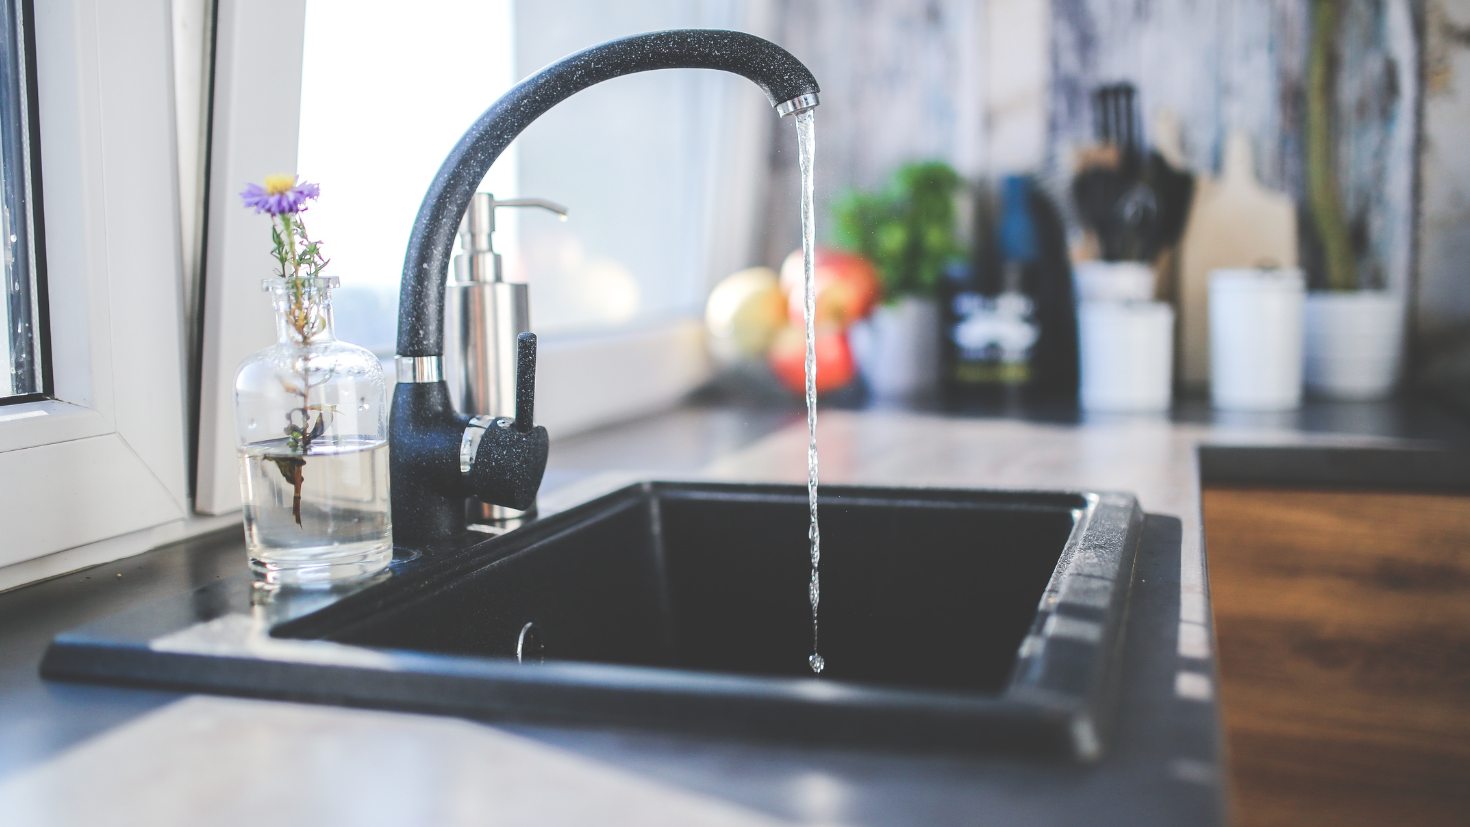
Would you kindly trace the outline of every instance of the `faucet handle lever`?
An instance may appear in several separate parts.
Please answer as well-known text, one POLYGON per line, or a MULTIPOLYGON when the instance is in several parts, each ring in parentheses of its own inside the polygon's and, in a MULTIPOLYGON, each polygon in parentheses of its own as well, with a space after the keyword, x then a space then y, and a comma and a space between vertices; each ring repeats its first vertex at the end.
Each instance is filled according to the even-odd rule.
POLYGON ((516 371, 516 412, 514 428, 521 433, 529 433, 533 427, 536 359, 537 353, 537 338, 534 333, 522 332, 517 336, 516 371))

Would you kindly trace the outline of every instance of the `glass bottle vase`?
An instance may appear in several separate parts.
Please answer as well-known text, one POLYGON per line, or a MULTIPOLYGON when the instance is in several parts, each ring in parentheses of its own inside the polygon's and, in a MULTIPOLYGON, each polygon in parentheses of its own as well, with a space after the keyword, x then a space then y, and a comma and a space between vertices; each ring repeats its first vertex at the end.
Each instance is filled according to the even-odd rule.
POLYGON ((252 570, 269 585, 303 586, 371 575, 387 566, 392 556, 387 425, 386 381, 379 360, 370 351, 335 339, 330 291, 338 286, 337 278, 275 278, 262 283, 274 303, 278 342, 247 357, 237 370, 234 389, 235 414, 246 541, 252 570))

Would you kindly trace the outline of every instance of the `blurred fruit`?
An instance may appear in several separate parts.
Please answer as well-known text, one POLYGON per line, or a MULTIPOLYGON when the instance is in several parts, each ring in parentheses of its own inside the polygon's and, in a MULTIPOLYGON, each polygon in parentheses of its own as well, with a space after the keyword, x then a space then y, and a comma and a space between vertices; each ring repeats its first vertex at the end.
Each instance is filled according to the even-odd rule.
MULTIPOLYGON (((846 386, 855 377, 855 365, 845 332, 835 325, 825 324, 817 328, 815 353, 816 357, 816 383, 818 392, 823 393, 846 386)), ((782 385, 799 395, 805 394, 805 340, 803 327, 792 325, 780 329, 772 340, 767 362, 782 385)))
POLYGON ((734 357, 756 357, 764 354, 777 330, 786 324, 786 307, 776 271, 762 266, 739 271, 723 279, 710 294, 706 308, 706 322, 709 331, 716 341, 716 350, 724 351, 718 355, 734 357))
MULTIPOLYGON (((819 322, 829 322, 843 328, 869 315, 881 296, 881 286, 876 269, 871 263, 859 255, 819 247, 815 250, 814 273, 816 288, 816 316, 819 322)), ((781 289, 787 294, 789 319, 798 323, 803 322, 803 260, 801 250, 795 250, 782 263, 780 275, 781 289)))

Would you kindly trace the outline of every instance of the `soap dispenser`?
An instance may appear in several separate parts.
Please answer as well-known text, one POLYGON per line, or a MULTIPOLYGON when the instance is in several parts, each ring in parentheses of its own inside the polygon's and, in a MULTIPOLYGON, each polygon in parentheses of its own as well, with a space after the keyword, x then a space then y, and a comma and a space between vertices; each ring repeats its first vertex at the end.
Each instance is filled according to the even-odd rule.
MULTIPOLYGON (((528 284, 504 281, 501 256, 494 251, 492 238, 497 207, 541 207, 566 218, 566 208, 542 199, 496 200, 491 193, 475 193, 459 229, 462 252, 454 258, 454 276, 447 284, 445 313, 444 372, 453 406, 479 424, 487 425, 501 419, 516 419, 517 336, 530 330, 528 284)), ((534 514, 535 506, 524 511, 468 499, 467 523, 482 530, 510 529, 534 514)), ((474 457, 461 457, 461 464, 468 467, 474 457)))

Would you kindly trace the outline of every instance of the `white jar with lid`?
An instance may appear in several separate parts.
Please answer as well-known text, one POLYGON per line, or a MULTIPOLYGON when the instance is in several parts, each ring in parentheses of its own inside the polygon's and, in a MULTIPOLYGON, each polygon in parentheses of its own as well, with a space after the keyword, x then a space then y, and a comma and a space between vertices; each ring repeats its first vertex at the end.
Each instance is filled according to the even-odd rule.
POLYGON ((1073 264, 1075 291, 1078 301, 1080 376, 1079 398, 1082 408, 1091 413, 1155 413, 1168 411, 1172 402, 1173 308, 1166 303, 1153 301, 1155 276, 1152 267, 1142 262, 1083 261, 1073 264))
POLYGON ((1277 269, 1223 269, 1212 271, 1209 278, 1210 372, 1212 402, 1216 409, 1243 411, 1284 411, 1299 408, 1302 399, 1304 278, 1299 268, 1277 269))
POLYGON ((1080 401, 1083 409, 1090 412, 1128 413, 1167 412, 1172 402, 1172 369, 1174 310, 1168 303, 1149 301, 1089 301, 1079 304, 1080 382, 1080 401))

